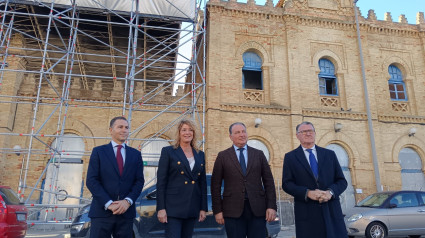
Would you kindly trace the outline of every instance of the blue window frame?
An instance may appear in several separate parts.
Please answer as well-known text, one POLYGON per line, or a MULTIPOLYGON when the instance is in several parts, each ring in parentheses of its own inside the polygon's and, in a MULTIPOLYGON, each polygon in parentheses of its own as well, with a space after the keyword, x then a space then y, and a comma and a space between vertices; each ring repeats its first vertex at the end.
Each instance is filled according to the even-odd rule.
POLYGON ((390 73, 390 78, 388 82, 390 95, 391 100, 401 100, 406 101, 407 99, 406 91, 405 87, 405 83, 404 83, 402 74, 399 68, 393 65, 390 65, 388 69, 389 75, 390 73))
POLYGON ((243 88, 248 89, 254 89, 261 90, 263 89, 262 76, 262 60, 256 53, 252 52, 245 52, 243 55, 243 59, 244 65, 242 69, 242 80, 243 88))
POLYGON ((326 59, 321 59, 320 58, 319 63, 320 72, 318 76, 319 78, 319 87, 320 95, 325 95, 338 96, 337 78, 335 75, 335 68, 332 62, 326 59))

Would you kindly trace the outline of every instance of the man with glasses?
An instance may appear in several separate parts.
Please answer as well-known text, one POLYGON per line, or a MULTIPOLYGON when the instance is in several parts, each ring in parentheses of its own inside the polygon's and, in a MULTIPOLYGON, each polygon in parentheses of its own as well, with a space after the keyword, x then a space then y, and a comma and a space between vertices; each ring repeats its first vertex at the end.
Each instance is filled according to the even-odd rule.
POLYGON ((339 195, 343 193, 347 186, 347 182, 337 159, 336 155, 333 151, 315 145, 315 129, 312 123, 308 122, 303 122, 296 127, 296 135, 301 145, 294 150, 289 152, 285 155, 283 167, 282 184, 283 190, 294 197, 296 234, 296 238, 342 238, 347 237, 347 233, 339 199, 339 195))

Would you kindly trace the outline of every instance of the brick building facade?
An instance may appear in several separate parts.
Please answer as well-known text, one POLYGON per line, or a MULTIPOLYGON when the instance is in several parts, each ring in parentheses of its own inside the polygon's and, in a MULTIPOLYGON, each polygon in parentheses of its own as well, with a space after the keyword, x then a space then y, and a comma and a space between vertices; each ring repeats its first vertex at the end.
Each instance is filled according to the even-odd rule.
MULTIPOLYGON (((341 155, 346 175, 350 175, 351 197, 356 200, 376 191, 375 177, 372 154, 353 6, 349 0, 282 0, 275 6, 268 0, 264 6, 256 5, 254 0, 249 0, 247 4, 233 1, 210 0, 207 5, 206 94, 205 150, 207 158, 207 168, 210 172, 218 152, 230 146, 231 142, 228 136, 228 126, 235 121, 246 123, 250 142, 268 152, 269 161, 278 186, 281 175, 284 154, 299 146, 294 127, 302 121, 309 121, 315 124, 317 145, 336 149, 341 155), (261 119, 261 123, 256 125, 256 118, 261 119)), ((425 22, 423 13, 418 13, 417 24, 408 24, 402 16, 398 22, 393 22, 389 13, 384 21, 377 20, 373 11, 369 11, 367 18, 359 17, 367 84, 380 177, 383 189, 400 189, 407 186, 422 186, 425 181, 412 184, 412 178, 423 179, 425 168, 425 37, 425 22), (415 162, 409 165, 409 157, 415 162), (412 127, 417 130, 412 134, 412 127)), ((17 71, 8 70, 3 77, 1 94, 11 100, 1 104, 0 127, 1 133, 11 133, 15 136, 0 136, 0 143, 3 148, 13 148, 16 144, 28 149, 31 139, 18 134, 28 134, 32 129, 34 110, 38 110, 35 128, 40 128, 49 117, 55 118, 44 125, 43 134, 54 135, 63 112, 53 112, 57 98, 49 87, 42 87, 38 94, 38 76, 17 71), (35 109, 30 97, 25 104, 24 96, 33 97, 37 95, 44 97, 39 107, 35 109), (14 95, 20 96, 20 104, 15 104, 14 95)), ((122 113, 121 103, 123 84, 92 80, 85 83, 75 78, 70 85, 71 99, 64 133, 83 137, 84 153, 80 155, 83 162, 80 177, 84 180, 91 148, 108 142, 108 123, 111 118, 122 113)), ((190 98, 179 101, 167 91, 155 93, 154 103, 142 106, 145 110, 135 111, 132 117, 132 125, 142 125, 172 102, 183 107, 190 107, 190 98)), ((0 183, 18 187, 20 173, 26 161, 22 154, 3 153, 0 160, 0 183)), ((27 184, 35 184, 50 157, 48 147, 55 138, 39 136, 42 143, 34 142, 33 148, 38 151, 33 154, 27 173, 27 184)), ((156 134, 176 118, 177 110, 165 113, 132 136, 135 140, 129 145, 138 148, 144 139, 156 134)), ((19 50, 29 45, 28 40, 18 34, 12 39, 9 54, 25 54, 19 50)), ((27 69, 33 63, 22 59, 9 57, 7 61, 9 69, 27 69)), ((134 94, 144 95, 147 91, 145 84, 136 82, 134 94)), ((173 138, 174 131, 163 132, 161 138, 166 141, 173 138)), ((52 78, 51 82, 59 88, 62 84, 62 78, 52 78)), ((91 196, 84 187, 84 197, 91 196)), ((86 50, 83 44, 83 50, 94 52, 89 46, 86 50)), ((37 200, 37 194, 31 199, 37 200)), ((179 91, 180 97, 185 92, 179 91)))
MULTIPOLYGON (((250 140, 258 140, 266 146, 270 154, 270 164, 277 180, 281 178, 284 154, 299 145, 295 132, 296 125, 303 121, 309 121, 316 125, 316 144, 325 147, 335 147, 346 154, 346 159, 343 163, 347 174, 351 176, 352 194, 357 200, 376 191, 375 177, 369 133, 360 58, 356 30, 354 7, 349 0, 282 0, 275 7, 270 0, 263 6, 256 5, 254 1, 243 2, 210 0, 207 11, 207 34, 208 40, 207 63, 207 117, 206 150, 211 167, 218 152, 231 145, 227 135, 227 126, 236 121, 243 121, 247 126, 250 140), (261 118, 262 124, 255 126, 255 118, 261 118), (335 125, 343 128, 335 131, 335 125)), ((386 21, 378 21, 372 9, 367 18, 359 17, 368 93, 381 182, 384 190, 402 189, 402 177, 412 171, 422 178, 418 186, 424 186, 423 174, 425 170, 425 107, 423 103, 425 98, 425 25, 423 13, 418 13, 417 24, 408 24, 402 15, 399 22, 393 22, 388 12, 386 21), (403 170, 399 160, 400 153, 404 147, 421 160, 410 171, 403 170), (392 87, 396 76, 403 78, 395 86, 403 85, 400 92, 392 87), (410 128, 416 128, 416 134, 409 136, 410 128), (399 71, 390 75, 389 68, 399 71)))

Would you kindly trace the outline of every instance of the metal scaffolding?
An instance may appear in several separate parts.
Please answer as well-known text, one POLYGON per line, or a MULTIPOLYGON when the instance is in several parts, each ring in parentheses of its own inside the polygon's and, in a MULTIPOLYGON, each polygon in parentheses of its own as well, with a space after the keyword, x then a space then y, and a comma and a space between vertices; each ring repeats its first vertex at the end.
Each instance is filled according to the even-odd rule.
MULTIPOLYGON (((143 154, 143 148, 154 141, 171 139, 163 136, 182 118, 190 117, 197 121, 201 129, 203 146, 205 126, 205 38, 206 26, 202 11, 205 7, 207 0, 193 0, 193 8, 189 12, 195 17, 188 17, 149 14, 139 10, 146 0, 128 0, 129 10, 108 8, 102 1, 88 0, 83 4, 77 0, 68 1, 68 5, 61 0, 47 2, 42 0, 26 1, 0 1, 1 26, 0 31, 0 107, 11 112, 4 117, 1 126, 9 129, 0 131, 1 160, 5 161, 8 155, 21 155, 18 193, 22 201, 35 209, 39 223, 70 222, 71 214, 67 213, 64 219, 46 215, 49 209, 53 212, 68 205, 59 202, 67 198, 78 199, 79 203, 70 207, 77 208, 86 198, 65 193, 57 186, 60 170, 69 155, 85 159, 82 163, 87 163, 92 148, 88 147, 83 150, 66 150, 64 140, 72 138, 106 141, 110 138, 91 135, 67 134, 72 128, 67 124, 70 117, 77 117, 84 121, 93 113, 124 115, 128 118, 130 126, 129 143, 138 144, 143 156, 159 156, 158 152, 151 154, 143 154), (29 174, 35 175, 34 163, 44 157, 49 158, 44 163, 36 179, 29 180, 29 174), (159 121, 160 125, 155 131, 147 136, 141 136, 140 132, 159 121), (48 188, 42 185, 48 171, 51 175, 48 188), (23 146, 11 146, 17 140, 24 141, 23 146), (32 118, 18 118, 26 112, 32 118), (39 194, 39 201, 35 201, 35 192, 39 194), (27 128, 15 126, 26 123, 27 128), (191 50, 181 50, 185 47, 191 50)), ((172 7, 177 8, 176 0, 164 0, 172 7)), ((144 161, 146 166, 155 166, 155 162, 144 161)), ((184 14, 188 9, 173 9, 184 14)))

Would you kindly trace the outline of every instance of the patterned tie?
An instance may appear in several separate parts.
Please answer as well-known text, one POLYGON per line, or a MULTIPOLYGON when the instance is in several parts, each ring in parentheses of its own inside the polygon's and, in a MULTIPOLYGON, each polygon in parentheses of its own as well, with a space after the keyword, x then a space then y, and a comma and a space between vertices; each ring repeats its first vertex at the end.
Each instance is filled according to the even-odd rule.
POLYGON ((122 175, 123 169, 123 158, 121 152, 122 145, 117 145, 117 150, 116 157, 118 165, 119 173, 120 171, 120 176, 122 175))
POLYGON ((312 149, 306 149, 309 153, 309 159, 311 168, 313 173, 316 178, 318 177, 318 164, 315 156, 312 152, 312 149))
POLYGON ((243 174, 244 175, 246 175, 246 165, 244 156, 243 152, 244 148, 239 148, 238 150, 240 151, 239 160, 243 174))

